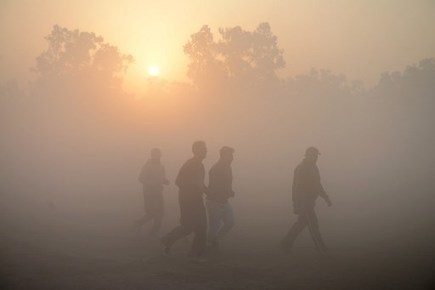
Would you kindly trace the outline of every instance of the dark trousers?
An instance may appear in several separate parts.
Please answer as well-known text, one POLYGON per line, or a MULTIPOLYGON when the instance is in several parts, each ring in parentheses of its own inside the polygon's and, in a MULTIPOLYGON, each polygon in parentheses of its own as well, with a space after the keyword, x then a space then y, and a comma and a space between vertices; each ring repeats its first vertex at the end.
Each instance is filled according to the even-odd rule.
POLYGON ((145 215, 137 221, 137 225, 143 225, 153 220, 153 225, 150 231, 150 234, 154 234, 158 232, 162 226, 162 222, 164 213, 164 202, 163 195, 161 191, 152 191, 144 189, 144 201, 145 215))
POLYGON ((309 230, 312 238, 318 250, 325 252, 327 250, 322 238, 319 228, 318 220, 316 215, 313 208, 313 210, 305 211, 298 214, 298 218, 296 222, 292 226, 282 241, 282 246, 285 248, 290 249, 299 234, 300 234, 307 226, 309 230))
POLYGON ((203 255, 206 245, 207 218, 204 204, 202 198, 198 199, 184 198, 180 196, 180 210, 181 212, 180 225, 176 227, 161 239, 165 244, 170 247, 178 240, 192 233, 194 234, 191 250, 188 256, 197 257, 203 255))

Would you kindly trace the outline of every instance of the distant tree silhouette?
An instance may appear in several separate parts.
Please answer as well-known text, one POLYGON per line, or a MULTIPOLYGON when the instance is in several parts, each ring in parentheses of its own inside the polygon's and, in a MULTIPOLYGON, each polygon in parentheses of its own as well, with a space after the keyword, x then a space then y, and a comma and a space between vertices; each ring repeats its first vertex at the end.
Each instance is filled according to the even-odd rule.
POLYGON ((134 60, 131 56, 121 53, 117 47, 106 42, 102 37, 90 32, 72 30, 55 25, 49 35, 45 37, 48 46, 36 59, 34 71, 37 75, 36 81, 32 83, 29 90, 31 102, 26 105, 32 108, 31 117, 35 120, 35 131, 47 132, 45 138, 47 142, 54 142, 59 134, 63 134, 65 142, 81 142, 103 130, 100 124, 117 123, 129 108, 127 98, 123 98, 122 77, 129 64, 134 60))
POLYGON ((240 80, 248 79, 253 77, 251 63, 253 58, 252 39, 252 35, 250 32, 242 30, 241 26, 237 26, 232 28, 220 28, 219 30, 222 40, 218 43, 219 51, 224 60, 224 64, 228 77, 240 80))
POLYGON ((221 29, 219 31, 222 37, 220 44, 222 48, 222 52, 226 59, 226 63, 229 75, 237 79, 249 78, 255 80, 268 80, 276 78, 276 70, 284 68, 285 64, 283 56, 283 50, 279 49, 277 43, 277 37, 271 31, 269 23, 262 23, 252 32, 244 31, 238 26, 233 28, 221 29))
MULTIPOLYGON (((365 117, 365 128, 370 128, 369 136, 365 138, 369 142, 374 139, 373 135, 378 139, 376 147, 384 158, 389 157, 389 165, 391 169, 402 168, 406 163, 406 168, 414 168, 413 174, 426 179, 432 170, 422 171, 422 168, 434 168, 433 158, 429 158, 428 154, 435 145, 435 131, 431 128, 435 122, 433 111, 435 107, 435 59, 423 59, 417 64, 408 66, 403 71, 389 72, 383 73, 378 83, 367 94, 364 101, 365 107, 361 109, 366 112, 365 117)), ((408 172, 402 171, 403 178, 407 177, 408 172)))
POLYGON ((417 130, 426 130, 428 125, 434 122, 433 112, 433 108, 435 108, 435 100, 434 96, 435 86, 435 59, 430 58, 421 60, 418 64, 409 66, 402 72, 395 72, 391 73, 387 72, 382 75, 378 84, 373 89, 373 95, 380 100, 382 107, 389 108, 388 112, 395 115, 397 122, 402 123, 404 127, 409 127, 415 134, 417 130))
POLYGON ((215 40, 209 26, 203 26, 200 31, 191 35, 191 39, 184 47, 184 51, 188 56, 190 60, 188 71, 188 76, 193 80, 194 84, 200 87, 206 86, 212 83, 220 86, 224 82, 229 82, 230 84, 241 85, 245 84, 250 85, 267 81, 277 80, 276 71, 284 67, 285 63, 283 56, 283 50, 278 48, 277 38, 272 32, 269 23, 262 23, 252 32, 243 30, 240 26, 229 28, 220 28, 219 31, 220 36, 219 40, 215 40))
POLYGON ((117 47, 104 42, 103 38, 90 32, 84 32, 77 30, 71 30, 55 25, 49 35, 45 38, 48 43, 48 48, 39 55, 36 59, 36 66, 34 70, 39 76, 38 80, 44 82, 52 80, 66 80, 75 82, 91 82, 95 85, 100 86, 108 86, 114 88, 119 88, 122 80, 121 76, 133 60, 132 56, 121 54, 117 47))
POLYGON ((187 54, 190 59, 187 75, 191 78, 196 85, 203 86, 213 82, 219 82, 225 80, 226 74, 223 60, 220 56, 220 52, 217 43, 214 41, 212 32, 208 26, 204 25, 198 32, 191 35, 191 39, 184 47, 184 53, 187 54))
POLYGON ((415 99, 415 96, 420 96, 431 99, 432 93, 435 85, 434 81, 435 77, 435 59, 431 58, 421 60, 418 64, 409 66, 402 72, 387 72, 383 73, 378 83, 374 88, 375 93, 380 94, 390 94, 394 96, 404 96, 409 97, 412 95, 415 99))
MULTIPOLYGON (((349 83, 345 76, 341 74, 336 74, 328 70, 323 69, 319 70, 313 68, 308 74, 298 75, 287 80, 287 88, 290 94, 306 97, 313 98, 318 101, 323 101, 322 99, 334 98, 338 96, 349 96, 355 92, 360 90, 361 84, 355 81, 351 83, 349 83)), ((328 102, 331 100, 323 100, 328 102)))
POLYGON ((8 97, 10 98, 19 96, 21 92, 17 82, 15 79, 2 83, 0 81, 0 98, 4 97, 8 97))

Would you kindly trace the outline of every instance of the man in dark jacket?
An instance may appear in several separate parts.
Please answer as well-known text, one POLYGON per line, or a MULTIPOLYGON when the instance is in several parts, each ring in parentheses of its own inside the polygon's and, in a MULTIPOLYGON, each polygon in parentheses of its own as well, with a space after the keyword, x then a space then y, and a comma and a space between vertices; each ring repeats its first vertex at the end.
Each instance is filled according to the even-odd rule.
POLYGON ((315 147, 310 147, 306 150, 304 160, 297 166, 294 172, 294 176, 292 190, 292 196, 294 211, 298 218, 282 241, 281 246, 286 250, 290 250, 296 238, 301 231, 307 226, 309 230, 318 250, 326 253, 327 249, 320 234, 318 220, 314 210, 316 200, 320 195, 330 207, 332 204, 321 183, 319 171, 317 163, 319 152, 315 147))
POLYGON ((179 188, 180 224, 165 236, 162 238, 162 242, 165 247, 165 252, 168 253, 172 245, 178 240, 192 233, 194 234, 192 246, 189 256, 194 259, 199 258, 203 255, 206 245, 206 241, 207 219, 205 207, 203 201, 203 194, 206 193, 207 189, 204 183, 205 171, 202 161, 206 158, 207 150, 204 141, 197 141, 192 145, 193 158, 186 161, 180 170, 176 179, 176 184, 179 188))
POLYGON ((168 185, 169 183, 168 179, 166 178, 165 169, 161 162, 161 151, 157 148, 152 149, 150 158, 143 167, 139 175, 139 180, 143 186, 143 190, 145 214, 143 217, 136 221, 136 226, 139 228, 148 222, 153 221, 153 226, 149 233, 151 235, 156 233, 160 230, 164 213, 164 208, 163 189, 164 185, 168 185))
POLYGON ((209 183, 206 203, 209 221, 209 228, 208 235, 210 247, 214 249, 218 249, 218 241, 234 226, 234 217, 232 208, 228 201, 228 199, 234 196, 234 192, 232 188, 232 182, 233 180, 231 164, 233 160, 234 149, 230 147, 225 146, 220 149, 220 157, 217 163, 213 165, 209 172, 209 183))

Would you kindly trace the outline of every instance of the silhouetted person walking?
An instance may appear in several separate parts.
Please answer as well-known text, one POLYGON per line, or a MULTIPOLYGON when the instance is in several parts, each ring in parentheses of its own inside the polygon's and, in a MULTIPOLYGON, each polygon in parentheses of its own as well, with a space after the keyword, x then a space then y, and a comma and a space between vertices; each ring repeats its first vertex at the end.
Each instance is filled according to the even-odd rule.
POLYGON ((165 252, 168 253, 172 245, 178 240, 192 233, 194 234, 194 237, 189 257, 196 259, 200 258, 204 253, 206 245, 207 217, 202 195, 206 193, 207 189, 204 183, 205 171, 202 161, 206 158, 207 151, 205 142, 201 141, 197 141, 192 145, 193 158, 187 160, 181 168, 176 179, 176 184, 179 188, 180 221, 180 225, 175 228, 161 239, 165 247, 165 252))
POLYGON ((298 234, 307 226, 315 244, 319 251, 326 252, 327 249, 320 234, 318 220, 314 210, 316 200, 319 196, 323 198, 330 207, 332 204, 321 183, 319 171, 317 166, 317 162, 319 153, 318 148, 310 147, 306 150, 304 160, 297 166, 294 172, 294 176, 292 190, 292 196, 294 211, 294 213, 298 215, 298 219, 293 225, 286 236, 282 241, 281 246, 286 250, 290 250, 298 234))
POLYGON ((145 211, 145 215, 136 222, 136 226, 138 227, 142 226, 148 222, 153 221, 153 226, 149 233, 151 235, 156 233, 160 230, 164 213, 164 204, 163 191, 164 185, 168 185, 169 181, 167 180, 164 167, 161 162, 161 151, 157 148, 151 149, 151 155, 142 169, 139 176, 139 180, 143 186, 144 205, 145 211))
POLYGON ((209 172, 209 183, 206 203, 209 222, 209 229, 208 236, 211 249, 217 249, 219 240, 234 226, 234 220, 233 211, 228 199, 234 196, 234 192, 232 188, 232 183, 233 179, 231 166, 233 159, 234 148, 224 146, 220 150, 220 157, 217 163, 212 166, 209 172))

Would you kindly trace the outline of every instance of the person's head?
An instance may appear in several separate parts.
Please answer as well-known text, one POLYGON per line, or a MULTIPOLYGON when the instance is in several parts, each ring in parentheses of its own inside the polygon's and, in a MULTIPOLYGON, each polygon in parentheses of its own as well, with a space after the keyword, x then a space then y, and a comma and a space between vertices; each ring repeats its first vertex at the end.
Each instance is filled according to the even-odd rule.
POLYGON ((220 161, 225 163, 226 164, 230 165, 232 163, 233 159, 234 149, 230 147, 226 146, 224 146, 220 149, 219 154, 220 152, 220 161))
POLYGON ((201 159, 201 160, 205 158, 207 154, 207 150, 206 145, 204 141, 197 141, 193 143, 192 147, 192 151, 195 158, 201 159))
POLYGON ((314 147, 310 147, 306 149, 305 154, 305 158, 310 161, 315 162, 317 161, 318 157, 319 154, 320 156, 320 153, 318 149, 314 147))
POLYGON ((151 151, 150 156, 153 161, 160 161, 161 157, 161 150, 158 148, 153 148, 151 151))

